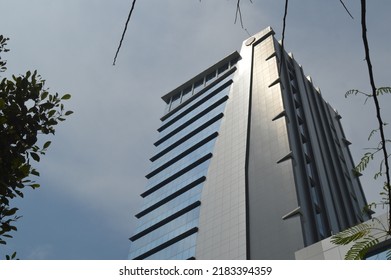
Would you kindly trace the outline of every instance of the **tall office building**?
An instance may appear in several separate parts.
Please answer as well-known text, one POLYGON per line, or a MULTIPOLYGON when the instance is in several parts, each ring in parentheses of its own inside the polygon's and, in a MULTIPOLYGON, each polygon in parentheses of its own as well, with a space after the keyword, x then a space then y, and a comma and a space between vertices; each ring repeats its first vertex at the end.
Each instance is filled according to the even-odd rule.
POLYGON ((145 191, 141 195, 144 200, 143 208, 135 215, 139 220, 139 225, 131 239, 130 259, 295 259, 295 252, 349 227, 367 220, 370 214, 361 212, 366 202, 357 174, 352 171, 354 166, 348 147, 350 143, 345 137, 340 122, 340 116, 322 97, 319 90, 314 87, 310 78, 304 76, 302 68, 290 55, 284 52, 270 27, 243 42, 240 53, 234 52, 196 76, 162 97, 167 106, 159 130, 159 139, 155 142, 156 152, 151 159, 151 166, 145 191))

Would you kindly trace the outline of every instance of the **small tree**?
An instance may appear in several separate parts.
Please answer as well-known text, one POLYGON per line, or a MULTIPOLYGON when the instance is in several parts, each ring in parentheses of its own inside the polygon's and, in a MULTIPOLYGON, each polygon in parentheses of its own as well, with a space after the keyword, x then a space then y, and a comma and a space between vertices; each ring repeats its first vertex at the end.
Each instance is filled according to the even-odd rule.
MULTIPOLYGON (((16 197, 23 197, 23 189, 27 187, 37 189, 40 185, 30 178, 33 176, 39 176, 39 172, 31 165, 33 161, 40 162, 40 156, 45 154, 52 141, 39 144, 38 138, 42 135, 55 133, 55 126, 60 122, 65 120, 65 116, 72 115, 73 111, 65 111, 62 101, 70 98, 69 93, 59 97, 58 93, 50 94, 44 87, 45 82, 37 73, 28 71, 25 75, 17 76, 13 75, 11 79, 3 78, 0 82, 0 245, 6 245, 6 238, 12 238, 11 232, 18 230, 13 223, 21 217, 16 215, 18 208, 12 207, 11 200, 16 197)), ((9 51, 6 47, 8 39, 0 34, 0 53, 9 51)), ((6 72, 6 61, 0 57, 0 73, 6 72)), ((8 260, 16 257, 15 253, 10 256, 6 256, 8 260)))

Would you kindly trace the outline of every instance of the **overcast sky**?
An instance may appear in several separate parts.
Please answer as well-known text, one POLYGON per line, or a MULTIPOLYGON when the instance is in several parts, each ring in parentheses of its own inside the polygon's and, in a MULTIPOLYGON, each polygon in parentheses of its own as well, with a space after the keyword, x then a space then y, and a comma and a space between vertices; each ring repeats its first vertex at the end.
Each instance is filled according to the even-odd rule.
MULTIPOLYGON (((17 223, 18 231, 8 246, 0 248, 0 255, 17 251, 20 259, 126 259, 136 221, 134 217, 142 202, 139 195, 143 190, 149 165, 148 160, 153 153, 153 143, 157 138, 157 128, 165 106, 160 97, 240 47, 248 35, 238 24, 234 25, 236 0, 138 0, 116 66, 111 65, 132 0, 0 0, 0 33, 10 38, 8 46, 12 51, 2 56, 9 62, 6 76, 24 73, 28 70, 38 70, 52 92, 73 94, 66 107, 75 113, 57 127, 56 136, 47 138, 54 142, 37 167, 41 174, 39 179, 40 189, 26 191, 25 198, 16 202, 23 217, 17 223)), ((344 93, 353 87, 369 92, 369 84, 361 39, 359 1, 344 0, 355 20, 349 17, 338 0, 328 1, 301 0, 289 2, 285 47, 303 67, 306 74, 312 76, 315 85, 321 88, 323 97, 341 114, 346 136, 352 143, 353 158, 358 161, 364 152, 363 148, 371 146, 366 140, 369 133, 376 125, 371 103, 363 104, 364 98, 344 99, 344 93)), ((386 0, 368 1, 368 28, 372 59, 377 86, 390 86, 391 44, 391 2, 386 0)), ((281 38, 284 1, 266 0, 243 0, 241 5, 244 27, 253 35, 268 26, 273 26, 277 38, 281 38)), ((380 181, 372 181, 374 170, 366 171, 362 181, 370 202, 376 200, 380 181)), ((389 107, 391 96, 383 100, 383 111, 386 121, 391 122, 389 107)))

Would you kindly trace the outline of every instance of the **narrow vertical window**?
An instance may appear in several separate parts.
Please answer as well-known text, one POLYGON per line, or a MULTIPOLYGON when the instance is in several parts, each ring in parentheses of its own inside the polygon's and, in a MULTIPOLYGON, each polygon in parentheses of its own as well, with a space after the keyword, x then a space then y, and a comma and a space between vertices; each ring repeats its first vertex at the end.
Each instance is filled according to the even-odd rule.
POLYGON ((176 93, 178 94, 175 94, 172 98, 170 110, 174 109, 174 108, 180 104, 181 97, 181 93, 176 93))
POLYGON ((190 86, 184 89, 182 95, 182 102, 183 102, 191 96, 192 89, 192 85, 190 85, 190 86))
POLYGON ((211 73, 206 76, 206 83, 215 78, 216 76, 216 72, 215 71, 211 73))

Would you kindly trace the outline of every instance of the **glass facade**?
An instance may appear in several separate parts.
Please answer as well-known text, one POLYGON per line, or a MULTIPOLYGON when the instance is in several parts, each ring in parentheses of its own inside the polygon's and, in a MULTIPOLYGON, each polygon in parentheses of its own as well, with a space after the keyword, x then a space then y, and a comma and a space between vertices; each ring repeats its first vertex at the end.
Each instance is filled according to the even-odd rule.
POLYGON ((199 220, 201 195, 221 123, 228 96, 236 61, 227 60, 222 62, 222 66, 208 70, 205 75, 184 85, 182 89, 172 94, 168 102, 165 115, 159 129, 159 138, 155 143, 157 153, 151 158, 152 162, 149 173, 145 176, 149 179, 145 191, 141 196, 144 198, 143 208, 136 216, 139 220, 138 226, 133 236, 130 238, 132 242, 129 259, 194 259, 199 220))
MULTIPOLYGON (((375 252, 374 252, 365 258, 367 260, 390 260, 391 258, 391 245, 389 244, 386 246, 380 249, 375 252)), ((391 242, 387 242, 389 243, 391 242)))

